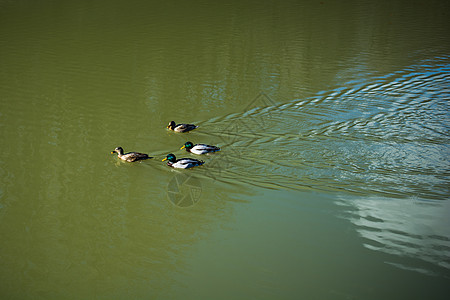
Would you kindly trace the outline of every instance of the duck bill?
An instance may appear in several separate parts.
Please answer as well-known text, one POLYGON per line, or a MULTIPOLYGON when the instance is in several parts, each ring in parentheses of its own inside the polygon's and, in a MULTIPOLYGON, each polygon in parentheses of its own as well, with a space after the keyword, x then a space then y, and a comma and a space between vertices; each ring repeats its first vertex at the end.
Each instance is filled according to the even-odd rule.
POLYGON ((161 161, 166 161, 168 159, 166 158, 165 158, 161 161))
POLYGON ((185 148, 185 145, 184 145, 179 149, 181 150, 185 148))

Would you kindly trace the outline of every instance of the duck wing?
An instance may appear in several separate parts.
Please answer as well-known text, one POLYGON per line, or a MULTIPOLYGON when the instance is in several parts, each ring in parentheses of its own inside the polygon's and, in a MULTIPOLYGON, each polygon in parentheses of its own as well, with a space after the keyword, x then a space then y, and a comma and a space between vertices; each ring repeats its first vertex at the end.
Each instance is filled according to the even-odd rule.
POLYGON ((187 169, 185 168, 190 168, 196 166, 198 166, 204 164, 204 161, 202 161, 194 159, 187 158, 183 158, 178 160, 177 161, 177 162, 172 165, 173 167, 187 169))
POLYGON ((192 130, 197 128, 199 126, 197 126, 193 124, 178 124, 177 126, 176 124, 175 131, 184 132, 192 130))
POLYGON ((147 156, 149 155, 147 154, 135 152, 130 152, 123 155, 123 157, 128 161, 132 162, 138 160, 148 159, 152 157, 147 156))
POLYGON ((219 151, 220 149, 219 147, 203 144, 197 144, 190 150, 194 153, 199 154, 204 154, 206 153, 219 151))

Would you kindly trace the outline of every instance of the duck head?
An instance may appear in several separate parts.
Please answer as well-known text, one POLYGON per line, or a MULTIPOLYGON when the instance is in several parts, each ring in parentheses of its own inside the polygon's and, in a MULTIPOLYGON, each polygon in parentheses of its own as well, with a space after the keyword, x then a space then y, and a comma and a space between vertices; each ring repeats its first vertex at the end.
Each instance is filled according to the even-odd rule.
POLYGON ((123 155, 123 148, 121 147, 117 147, 114 149, 115 150, 111 152, 111 154, 118 153, 119 155, 123 155))
POLYGON ((183 148, 190 149, 194 147, 194 146, 192 142, 189 141, 185 143, 180 149, 185 149, 183 148))
POLYGON ((174 154, 169 154, 161 161, 165 161, 168 160, 170 162, 174 163, 176 162, 176 158, 174 154))
POLYGON ((176 123, 173 121, 171 121, 167 127, 168 129, 172 129, 172 130, 176 127, 176 123))

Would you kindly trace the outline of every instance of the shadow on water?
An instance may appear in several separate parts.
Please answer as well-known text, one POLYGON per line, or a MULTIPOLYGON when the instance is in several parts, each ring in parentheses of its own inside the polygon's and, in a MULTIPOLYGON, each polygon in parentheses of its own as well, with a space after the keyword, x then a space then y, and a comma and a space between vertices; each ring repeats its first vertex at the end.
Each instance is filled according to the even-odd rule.
POLYGON ((414 195, 424 198, 443 199, 448 198, 449 160, 450 150, 448 146, 449 122, 449 103, 450 91, 446 87, 450 77, 450 68, 445 58, 440 62, 435 62, 435 68, 427 65, 416 66, 365 82, 349 82, 347 86, 303 100, 294 100, 278 105, 267 104, 266 95, 258 96, 254 107, 245 109, 241 112, 214 118, 200 124, 208 129, 207 134, 199 130, 198 134, 208 135, 208 140, 216 140, 223 149, 215 163, 220 172, 219 180, 227 182, 239 182, 269 188, 285 188, 303 190, 342 191, 357 194, 375 194, 392 197, 407 197, 414 195))
MULTIPOLYGON (((60 298, 68 293, 77 297, 124 298, 128 296, 135 298, 157 297, 160 292, 182 284, 171 279, 182 271, 190 248, 232 215, 232 207, 227 203, 242 200, 234 199, 232 190, 204 176, 200 181, 193 171, 190 175, 169 168, 160 161, 150 160, 128 164, 107 152, 101 168, 91 168, 90 160, 79 160, 76 156, 66 157, 61 153, 54 155, 51 164, 37 160, 35 167, 41 171, 33 177, 21 178, 22 185, 29 185, 33 182, 41 187, 38 191, 23 189, 14 193, 29 201, 10 200, 0 211, 3 223, 20 225, 2 229, 5 245, 17 245, 5 247, 2 253, 2 267, 16 272, 0 272, 0 278, 11 283, 2 289, 2 293, 13 293, 23 299, 39 293, 45 297, 60 298), (186 197, 186 193, 191 193, 193 197, 186 197), (68 167, 77 164, 78 168, 68 167)), ((6 194, 11 194, 12 190, 6 190, 6 194)))

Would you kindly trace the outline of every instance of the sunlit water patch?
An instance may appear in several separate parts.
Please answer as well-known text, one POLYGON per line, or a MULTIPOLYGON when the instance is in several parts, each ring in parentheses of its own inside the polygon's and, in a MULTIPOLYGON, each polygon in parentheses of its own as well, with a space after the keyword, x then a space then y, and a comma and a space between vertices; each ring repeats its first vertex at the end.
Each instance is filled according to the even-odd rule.
POLYGON ((268 96, 263 94, 255 103, 239 112, 215 118, 201 123, 202 127, 208 128, 208 140, 216 140, 223 148, 221 159, 215 161, 215 173, 220 172, 220 179, 228 182, 235 181, 271 188, 283 187, 303 190, 307 189, 331 191, 337 190, 359 194, 375 194, 398 197, 414 196, 431 199, 446 199, 448 194, 450 148, 448 143, 449 123, 449 105, 450 91, 448 84, 450 77, 450 67, 443 58, 434 63, 415 66, 381 77, 359 82, 350 82, 347 86, 319 94, 311 98, 294 100, 278 105, 273 105, 268 96))

